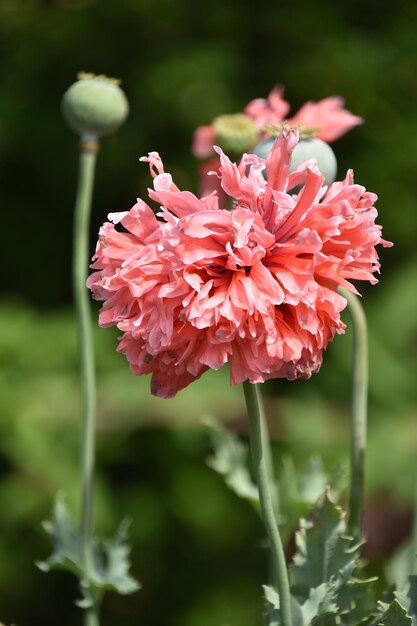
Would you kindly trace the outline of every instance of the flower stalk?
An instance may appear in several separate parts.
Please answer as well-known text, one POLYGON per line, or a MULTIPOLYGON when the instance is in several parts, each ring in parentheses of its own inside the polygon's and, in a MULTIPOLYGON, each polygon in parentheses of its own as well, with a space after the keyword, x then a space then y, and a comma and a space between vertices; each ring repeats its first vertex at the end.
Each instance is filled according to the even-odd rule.
POLYGON ((411 539, 410 556, 410 575, 417 575, 417 465, 415 469, 414 484, 413 513, 413 518, 411 539))
POLYGON ((368 367, 368 341, 366 317, 359 298, 345 288, 339 287, 339 293, 348 300, 348 309, 352 321, 353 337, 352 380, 351 431, 351 466, 349 508, 348 531, 355 539, 360 540, 361 534, 364 494, 364 473, 367 430, 368 367))
MULTIPOLYGON (((80 368, 81 408, 81 466, 82 482, 80 536, 80 545, 86 579, 84 583, 87 592, 93 568, 93 558, 91 541, 95 447, 96 398, 95 385, 95 371, 90 304, 90 300, 86 285, 89 261, 89 226, 98 140, 95 135, 83 135, 81 139, 80 152, 78 186, 75 205, 73 265, 73 289, 77 319, 80 368)), ((85 610, 85 626, 98 626, 98 600, 93 599, 90 607, 85 610)))
POLYGON ((262 400, 258 386, 245 381, 243 386, 249 421, 250 446, 255 475, 258 487, 262 517, 269 540, 274 573, 273 577, 276 582, 280 601, 280 609, 283 626, 292 626, 290 586, 283 547, 276 519, 274 499, 272 489, 273 485, 268 442, 268 435, 262 400))

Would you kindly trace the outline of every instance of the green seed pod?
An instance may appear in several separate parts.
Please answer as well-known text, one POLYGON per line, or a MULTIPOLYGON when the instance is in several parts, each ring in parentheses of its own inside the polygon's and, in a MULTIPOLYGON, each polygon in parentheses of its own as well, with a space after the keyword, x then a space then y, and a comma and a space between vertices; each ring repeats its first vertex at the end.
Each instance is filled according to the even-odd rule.
POLYGON ((337 163, 335 155, 331 147, 325 142, 317 138, 301 139, 293 151, 291 162, 291 167, 290 171, 294 171, 298 166, 307 160, 312 159, 316 159, 320 172, 325 176, 324 185, 330 185, 335 181, 337 172, 337 163))
POLYGON ((119 81, 102 75, 86 74, 80 73, 77 80, 64 94, 62 101, 62 108, 63 116, 74 131, 81 135, 94 135, 98 137, 114 132, 124 121, 128 115, 129 107, 127 99, 119 85, 119 81))
POLYGON ((258 136, 258 132, 253 121, 248 115, 240 114, 226 115, 220 116, 214 120, 213 124, 216 134, 215 141, 226 153, 236 155, 241 155, 245 152, 249 151, 253 147, 257 140, 258 136))
MULTIPOLYGON (((337 163, 336 158, 332 149, 327 143, 317 138, 306 138, 299 141, 292 154, 290 171, 293 172, 299 165, 308 160, 312 159, 316 160, 320 171, 324 175, 325 179, 324 183, 328 185, 332 184, 336 179, 337 167, 337 163)), ((254 147, 254 153, 258 156, 265 159, 271 150, 276 138, 271 137, 260 142, 254 147)))

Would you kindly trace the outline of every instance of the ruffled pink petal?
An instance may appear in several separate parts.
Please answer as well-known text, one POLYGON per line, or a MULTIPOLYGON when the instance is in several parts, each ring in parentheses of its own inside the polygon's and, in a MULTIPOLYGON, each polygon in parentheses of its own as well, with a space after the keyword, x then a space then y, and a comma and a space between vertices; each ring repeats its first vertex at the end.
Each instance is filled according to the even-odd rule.
POLYGON ((215 138, 216 134, 214 126, 210 125, 205 126, 201 126, 196 129, 193 136, 192 149, 193 155, 200 159, 204 159, 214 154, 213 146, 215 142, 215 138))
POLYGON ((151 393, 167 399, 211 369, 217 369, 229 362, 232 385, 248 380, 256 384, 272 378, 308 378, 320 368, 324 350, 335 335, 344 332, 345 327, 339 316, 347 301, 336 292, 340 285, 356 291, 352 281, 363 280, 375 283, 379 267, 376 245, 390 246, 381 237, 381 227, 377 225, 376 196, 354 182, 352 172, 348 172, 344 180, 327 188, 323 186, 323 177, 314 164, 305 164, 289 175, 291 153, 297 141, 297 131, 280 134, 267 161, 245 154, 239 164, 232 163, 219 149, 219 180, 231 208, 220 207, 215 193, 201 199, 186 191, 179 191, 156 152, 143 159, 149 163, 154 184, 148 196, 162 206, 157 216, 145 202, 139 200, 130 211, 112 214, 101 228, 88 284, 94 297, 103 302, 99 317, 101 326, 115 325, 123 333, 117 350, 125 354, 134 374, 151 374, 151 393), (295 181, 302 186, 298 193, 292 193, 295 181), (266 168, 267 180, 261 174, 266 168))
POLYGON ((288 103, 283 98, 283 88, 280 86, 276 86, 271 91, 267 99, 260 98, 253 100, 245 107, 244 112, 253 119, 258 129, 262 129, 265 125, 270 124, 276 125, 280 124, 287 114, 290 108, 288 103))
POLYGON ((333 142, 352 128, 363 123, 363 119, 352 114, 344 108, 344 99, 333 95, 318 102, 308 102, 302 106, 300 110, 291 118, 286 122, 289 124, 299 124, 309 128, 319 128, 315 136, 327 142, 333 142))

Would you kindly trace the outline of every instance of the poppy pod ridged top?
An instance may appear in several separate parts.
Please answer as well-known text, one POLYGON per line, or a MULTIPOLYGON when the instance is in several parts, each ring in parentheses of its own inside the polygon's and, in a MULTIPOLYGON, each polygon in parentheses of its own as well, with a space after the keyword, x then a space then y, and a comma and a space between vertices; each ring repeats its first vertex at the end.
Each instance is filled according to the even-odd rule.
POLYGON ((221 164, 217 175, 224 192, 231 200, 232 208, 220 207, 216 193, 200 198, 190 192, 178 190, 155 151, 141 160, 149 163, 154 183, 148 196, 161 207, 157 217, 147 204, 140 199, 129 212, 111 214, 101 229, 88 285, 96 299, 104 301, 99 320, 101 327, 116 325, 123 332, 118 348, 127 357, 134 374, 152 374, 151 392, 161 397, 171 397, 209 369, 217 369, 229 362, 232 385, 246 381, 257 383, 273 378, 308 378, 320 368, 323 351, 336 333, 343 333, 345 327, 339 315, 348 303, 337 291, 339 285, 356 292, 351 279, 378 282, 374 275, 380 269, 375 245, 392 245, 381 238, 381 227, 376 224, 375 195, 353 181, 353 174, 350 170, 343 181, 324 186, 324 178, 314 161, 307 161, 290 174, 291 154, 298 141, 298 130, 291 129, 280 134, 266 160, 246 153, 237 166, 217 148, 221 164))

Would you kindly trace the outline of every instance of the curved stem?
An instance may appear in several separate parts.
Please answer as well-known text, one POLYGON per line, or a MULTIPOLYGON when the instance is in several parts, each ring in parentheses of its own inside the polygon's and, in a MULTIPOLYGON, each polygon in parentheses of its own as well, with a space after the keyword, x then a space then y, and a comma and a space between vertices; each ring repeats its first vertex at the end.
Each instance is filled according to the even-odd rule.
POLYGON ((270 544, 271 553, 274 570, 274 578, 276 579, 280 601, 280 609, 283 626, 292 626, 290 589, 288 575, 283 547, 275 515, 273 496, 271 490, 271 471, 269 453, 268 436, 262 401, 258 386, 245 381, 243 385, 249 421, 250 445, 254 470, 258 486, 261 510, 263 520, 270 544))
POLYGON ((339 287, 339 293, 348 300, 348 309, 352 320, 353 336, 352 389, 351 428, 351 477, 349 503, 348 531, 357 540, 361 540, 361 533, 364 493, 364 472, 367 429, 368 368, 368 342, 366 317, 359 298, 346 289, 339 287))
MULTIPOLYGON (((89 261, 89 228, 95 166, 98 143, 95 137, 88 137, 81 141, 78 184, 75 207, 73 265, 73 288, 77 319, 80 369, 81 405, 81 461, 82 485, 80 534, 81 548, 86 576, 88 581, 92 570, 91 528, 92 524, 92 505, 95 447, 95 414, 96 410, 94 353, 91 320, 90 301, 86 285, 89 261)), ((99 626, 97 602, 85 611, 85 626, 99 626)))

